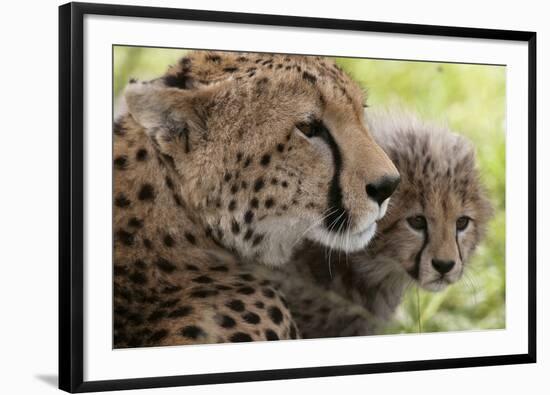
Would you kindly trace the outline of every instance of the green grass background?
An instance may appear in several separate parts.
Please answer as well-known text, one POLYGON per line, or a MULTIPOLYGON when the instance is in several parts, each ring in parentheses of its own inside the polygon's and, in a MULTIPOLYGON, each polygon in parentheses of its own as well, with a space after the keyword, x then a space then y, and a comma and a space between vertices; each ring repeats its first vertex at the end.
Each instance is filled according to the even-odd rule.
MULTIPOLYGON (((422 118, 444 122, 457 132, 465 135, 475 143, 483 180, 489 191, 495 210, 495 214, 489 226, 487 237, 472 260, 462 280, 441 293, 432 293, 412 288, 408 293, 394 320, 388 328, 386 333, 400 333, 505 328, 505 103, 506 86, 505 67, 493 66, 363 59, 337 58, 336 62, 346 70, 367 91, 369 107, 399 107, 418 113, 422 118)), ((184 50, 128 47, 114 47, 114 90, 115 98, 119 95, 130 77, 146 80, 158 77, 172 64, 185 54, 184 50)))

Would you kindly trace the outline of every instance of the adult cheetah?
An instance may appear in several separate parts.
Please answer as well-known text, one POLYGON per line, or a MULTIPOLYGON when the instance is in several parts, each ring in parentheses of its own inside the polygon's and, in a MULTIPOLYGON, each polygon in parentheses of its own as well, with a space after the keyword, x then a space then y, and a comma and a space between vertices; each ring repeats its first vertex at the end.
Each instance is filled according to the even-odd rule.
POLYGON ((405 289, 414 283, 427 290, 438 292, 461 278, 470 258, 482 239, 492 210, 476 166, 474 149, 468 140, 442 127, 422 121, 411 115, 395 113, 369 114, 370 129, 376 140, 390 156, 402 175, 402 181, 391 200, 387 215, 379 222, 377 234, 365 250, 351 255, 336 251, 326 252, 325 248, 313 244, 304 246, 291 265, 273 273, 271 279, 287 296, 293 317, 303 337, 309 338, 376 334, 392 316, 402 299, 405 289))
POLYGON ((362 93, 349 77, 330 61, 317 57, 196 51, 185 57, 162 77, 149 82, 130 81, 125 93, 127 111, 114 124, 114 347, 125 347, 284 339, 294 338, 298 335, 283 297, 268 280, 250 273, 250 264, 281 265, 288 261, 301 235, 307 232, 309 239, 330 245, 344 239, 349 240, 349 252, 364 247, 374 234, 376 223, 384 214, 388 199, 398 183, 398 173, 391 161, 371 137, 363 119, 362 93))

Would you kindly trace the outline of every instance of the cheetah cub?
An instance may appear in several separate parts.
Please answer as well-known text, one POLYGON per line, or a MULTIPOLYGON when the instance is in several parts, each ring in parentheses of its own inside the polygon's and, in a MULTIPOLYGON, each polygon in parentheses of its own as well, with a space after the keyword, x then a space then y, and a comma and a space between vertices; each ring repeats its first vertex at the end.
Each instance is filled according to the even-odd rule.
POLYGON ((422 122, 411 116, 393 116, 386 114, 367 114, 375 140, 382 146, 399 170, 402 180, 391 200, 386 216, 380 221, 376 235, 366 250, 350 255, 311 244, 297 255, 294 265, 275 275, 290 302, 290 309, 304 338, 309 338, 373 334, 391 317, 400 303, 407 287, 414 282, 426 290, 437 292, 460 280, 469 259, 484 236, 486 225, 493 212, 476 167, 474 149, 470 142, 444 128, 422 122))

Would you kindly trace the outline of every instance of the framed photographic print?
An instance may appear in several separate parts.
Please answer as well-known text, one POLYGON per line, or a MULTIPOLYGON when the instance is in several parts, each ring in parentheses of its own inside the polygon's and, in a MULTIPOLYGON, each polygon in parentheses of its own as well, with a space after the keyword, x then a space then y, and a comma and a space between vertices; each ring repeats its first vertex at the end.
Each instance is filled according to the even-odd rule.
POLYGON ((535 152, 536 34, 527 32, 98 4, 70 3, 60 7, 59 58, 60 100, 60 300, 59 359, 60 389, 80 392, 528 363, 536 361, 535 239, 536 217, 535 152))

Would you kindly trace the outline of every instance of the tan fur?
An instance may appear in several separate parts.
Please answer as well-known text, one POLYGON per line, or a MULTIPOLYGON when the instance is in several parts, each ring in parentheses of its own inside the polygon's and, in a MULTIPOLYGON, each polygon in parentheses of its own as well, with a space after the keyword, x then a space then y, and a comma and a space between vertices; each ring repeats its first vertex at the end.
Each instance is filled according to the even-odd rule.
MULTIPOLYGON (((307 234, 306 229, 324 227, 323 216, 330 209, 328 196, 335 173, 333 154, 326 143, 317 138, 307 139, 295 125, 319 119, 328 127, 343 157, 339 183, 342 193, 342 211, 348 215, 347 230, 351 236, 383 215, 382 208, 366 196, 365 185, 384 176, 396 176, 396 169, 370 135, 363 121, 361 91, 340 69, 322 58, 258 54, 216 53, 200 51, 190 54, 163 77, 146 83, 130 82, 125 94, 128 112, 115 123, 114 168, 115 347, 295 338, 297 332, 281 295, 259 274, 251 276, 243 263, 280 265, 288 261, 300 236, 307 234), (242 302, 245 309, 234 309, 227 304, 234 300, 242 302)), ((356 246, 363 246, 368 240, 356 236, 356 246)))
POLYGON ((414 281, 427 290, 438 291, 459 280, 462 276, 469 259, 482 239, 492 211, 476 167, 474 150, 469 141, 445 128, 420 121, 411 115, 387 114, 367 114, 373 135, 397 166, 402 176, 401 184, 393 195, 386 216, 380 220, 377 234, 366 250, 349 256, 335 251, 329 254, 321 247, 313 245, 304 246, 293 265, 283 269, 286 276, 300 279, 287 282, 281 281, 279 272, 274 275, 284 292, 294 294, 290 304, 291 311, 304 337, 341 336, 345 333, 372 334, 375 321, 389 319, 401 301, 405 288, 414 281), (432 259, 455 260, 455 265, 445 276, 438 273, 432 265, 432 259), (427 234, 412 228, 406 219, 417 215, 426 216, 428 224, 427 234), (376 317, 374 321, 356 314, 350 319, 350 309, 356 310, 359 305, 376 317), (456 219, 465 215, 472 219, 465 230, 457 232, 456 219), (348 300, 348 306, 332 302, 332 293, 336 293, 348 300), (301 281, 302 296, 297 295, 296 289, 288 289, 296 281, 301 281), (332 327, 326 325, 326 314, 331 314, 332 327), (315 304, 303 303, 304 299, 314 300, 315 304), (305 313, 309 319, 302 319, 305 313))

